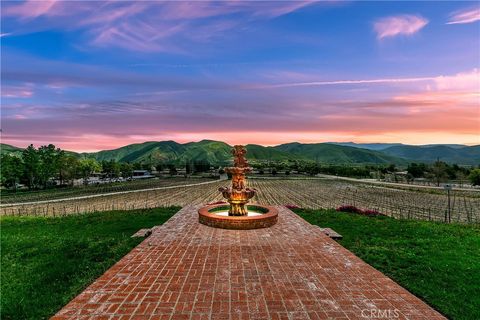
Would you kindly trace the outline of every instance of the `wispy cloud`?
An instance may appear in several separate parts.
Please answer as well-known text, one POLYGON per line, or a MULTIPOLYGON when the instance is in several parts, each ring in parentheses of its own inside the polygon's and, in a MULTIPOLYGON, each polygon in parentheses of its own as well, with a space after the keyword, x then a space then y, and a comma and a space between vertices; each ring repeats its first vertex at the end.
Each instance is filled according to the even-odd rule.
POLYGON ((6 85, 2 85, 1 92, 1 97, 6 98, 28 98, 32 97, 34 93, 33 89, 33 85, 29 84, 24 84, 26 85, 16 86, 6 85))
POLYGON ((382 39, 390 37, 394 37, 400 35, 410 35, 414 34, 420 30, 427 25, 429 21, 425 18, 419 15, 400 15, 396 16, 387 17, 377 20, 374 24, 374 29, 377 34, 377 39, 382 39))
POLYGON ((37 105, 33 102, 4 106, 5 139, 13 143, 26 144, 43 139, 40 143, 51 142, 73 149, 81 150, 117 147, 129 143, 156 140, 174 139, 184 141, 206 138, 225 139, 233 143, 239 137, 247 142, 274 144, 288 140, 319 141, 320 137, 356 137, 373 140, 390 135, 405 142, 408 137, 415 141, 420 138, 432 143, 441 134, 472 143, 478 138, 478 115, 480 70, 474 69, 456 74, 426 77, 328 81, 322 81, 320 85, 338 85, 342 97, 326 97, 325 93, 332 90, 321 90, 317 88, 286 91, 243 90, 237 91, 213 90, 193 95, 168 95, 124 97, 124 100, 92 99, 86 98, 82 101, 59 101, 53 104, 37 105), (381 96, 355 96, 354 100, 346 98, 348 92, 343 90, 342 85, 355 84, 368 86, 372 93, 378 85, 381 96), (93 136, 101 137, 105 144, 93 143, 93 136), (391 92, 384 87, 394 84, 391 92), (416 86, 407 86, 412 81, 416 86))
POLYGON ((27 0, 27 1, 10 6, 2 7, 3 14, 9 16, 15 16, 19 17, 23 19, 30 19, 38 17, 44 15, 48 15, 54 13, 54 7, 58 0, 44 0, 40 1, 34 0, 27 0))
POLYGON ((265 88, 280 88, 293 87, 316 86, 342 85, 363 84, 385 84, 392 83, 390 84, 401 83, 409 83, 416 82, 431 81, 436 79, 436 77, 415 77, 413 78, 392 78, 374 79, 352 80, 319 81, 300 82, 264 85, 260 85, 252 87, 260 89, 265 88))
POLYGON ((46 1, 29 0, 21 3, 11 2, 3 8, 2 17, 16 17, 28 24, 23 29, 27 28, 29 23, 33 25, 33 30, 38 31, 39 26, 43 28, 59 28, 81 30, 87 34, 88 44, 100 47, 117 47, 133 51, 187 53, 185 46, 192 42, 204 42, 220 35, 224 35, 241 28, 237 27, 252 21, 271 19, 291 13, 316 2, 312 1, 286 1, 272 2, 228 1, 157 2, 153 1, 138 2, 116 1, 91 1, 75 2, 50 0, 46 1))
POLYGON ((480 7, 476 6, 478 7, 466 9, 460 11, 456 11, 452 13, 449 20, 446 24, 463 24, 475 22, 480 20, 480 7))

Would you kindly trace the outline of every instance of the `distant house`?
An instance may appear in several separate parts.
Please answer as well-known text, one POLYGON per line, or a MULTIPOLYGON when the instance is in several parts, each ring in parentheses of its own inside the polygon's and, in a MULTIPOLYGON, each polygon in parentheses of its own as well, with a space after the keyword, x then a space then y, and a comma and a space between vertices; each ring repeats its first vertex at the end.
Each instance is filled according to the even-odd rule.
POLYGON ((135 179, 143 179, 154 178, 154 175, 151 174, 150 171, 146 170, 133 170, 132 178, 135 179))

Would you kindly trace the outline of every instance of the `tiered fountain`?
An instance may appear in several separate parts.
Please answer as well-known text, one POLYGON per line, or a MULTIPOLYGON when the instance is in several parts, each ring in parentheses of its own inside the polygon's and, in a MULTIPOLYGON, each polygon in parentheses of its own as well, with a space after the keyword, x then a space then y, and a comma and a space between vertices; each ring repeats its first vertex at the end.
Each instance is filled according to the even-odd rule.
POLYGON ((249 201, 256 193, 255 189, 246 187, 246 181, 245 174, 252 170, 245 157, 246 151, 244 146, 236 145, 232 151, 234 158, 234 167, 225 168, 225 171, 232 176, 232 187, 223 187, 219 189, 223 196, 228 201, 229 205, 221 204, 205 206, 199 209, 199 222, 208 226, 227 229, 253 229, 269 227, 275 224, 278 219, 278 211, 273 207, 255 204, 246 206, 249 201))

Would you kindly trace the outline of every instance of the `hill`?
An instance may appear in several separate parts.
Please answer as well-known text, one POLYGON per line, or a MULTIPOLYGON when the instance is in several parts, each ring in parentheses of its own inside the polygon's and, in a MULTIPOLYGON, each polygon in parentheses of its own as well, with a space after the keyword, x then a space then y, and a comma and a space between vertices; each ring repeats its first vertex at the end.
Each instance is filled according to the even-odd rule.
MULTIPOLYGON (((397 144, 363 144, 345 143, 353 146, 331 143, 305 144, 294 142, 271 147, 252 144, 247 145, 247 159, 254 160, 281 161, 286 160, 309 160, 333 164, 391 164, 404 165, 410 162, 422 162, 431 163, 439 159, 446 162, 464 165, 480 165, 480 146, 442 145, 434 145, 416 146, 397 144), (372 150, 372 148, 379 149, 383 150, 372 150)), ((155 163, 159 162, 180 164, 189 161, 203 161, 215 164, 225 165, 232 162, 231 146, 221 141, 203 140, 198 142, 191 142, 182 144, 174 141, 153 141, 128 145, 120 148, 90 153, 77 153, 65 151, 69 154, 79 157, 91 157, 99 161, 112 160, 123 162, 148 162, 155 163)), ((1 144, 1 153, 19 153, 24 149, 6 144, 1 144)))
POLYGON ((206 140, 181 144, 174 141, 150 142, 129 145, 116 149, 85 154, 86 157, 92 157, 99 161, 106 160, 114 160, 124 162, 165 162, 182 163, 193 160, 198 161, 207 161, 211 163, 222 163, 231 159, 231 147, 225 143, 221 142, 206 140))
MULTIPOLYGON (((134 162, 165 162, 184 163, 188 161, 203 161, 215 164, 226 164, 232 161, 231 146, 223 142, 208 140, 180 144, 173 141, 155 142, 147 142, 140 144, 134 144, 116 149, 86 154, 86 156, 95 158, 100 161, 105 160, 110 160, 134 162)), ((272 161, 287 160, 312 160, 327 163, 345 163, 358 164, 363 163, 384 164, 388 163, 405 164, 404 160, 378 152, 364 149, 327 144, 305 144, 294 143, 271 147, 267 147, 253 144, 247 145, 247 159, 252 160, 268 160, 272 161)))
MULTIPOLYGON (((0 151, 1 155, 6 154, 15 154, 20 155, 23 151, 24 149, 19 147, 11 146, 13 145, 4 144, 0 144, 0 151)), ((80 154, 72 151, 69 151, 65 150, 65 153, 72 156, 76 157, 80 157, 80 154)))
POLYGON ((393 146, 382 150, 382 152, 391 156, 399 157, 407 159, 411 161, 424 162, 434 162, 438 159, 450 163, 454 163, 466 165, 480 165, 480 145, 474 146, 467 146, 461 147, 455 146, 441 145, 419 146, 402 145, 400 146, 393 146))
POLYGON ((264 160, 278 161, 281 160, 299 160, 304 159, 302 160, 308 159, 302 155, 296 155, 276 149, 275 147, 267 147, 259 145, 251 144, 246 145, 247 153, 247 159, 264 160))
POLYGON ((21 148, 6 144, 1 143, 0 146, 0 151, 1 155, 5 154, 20 153, 24 150, 21 148))
MULTIPOLYGON (((148 142, 129 145, 116 149, 84 154, 85 156, 94 158, 99 161, 106 160, 113 160, 127 162, 142 162, 142 161, 183 163, 187 161, 203 161, 211 163, 222 164, 231 162, 232 156, 231 151, 232 147, 224 142, 208 140, 204 140, 197 142, 192 142, 181 144, 173 141, 153 142, 148 142)), ((301 157, 283 152, 271 147, 266 147, 252 144, 246 146, 247 150, 247 158, 251 160, 276 160, 299 159, 301 157)))
POLYGON ((107 160, 113 160, 123 162, 134 162, 153 161, 151 162, 160 161, 172 161, 177 159, 185 150, 184 146, 174 141, 168 141, 156 142, 152 141, 138 144, 133 144, 111 150, 107 150, 91 153, 84 153, 84 157, 92 157, 99 161, 107 160))
POLYGON ((347 146, 343 146, 327 143, 307 144, 295 143, 284 144, 274 147, 278 150, 292 154, 302 156, 311 160, 328 163, 355 164, 369 163, 372 164, 385 164, 389 163, 402 164, 406 164, 405 160, 395 156, 387 155, 379 151, 370 150, 347 146))
POLYGON ((364 143, 344 142, 327 142, 330 144, 353 147, 366 149, 380 151, 393 146, 400 146, 404 144, 399 143, 364 143))

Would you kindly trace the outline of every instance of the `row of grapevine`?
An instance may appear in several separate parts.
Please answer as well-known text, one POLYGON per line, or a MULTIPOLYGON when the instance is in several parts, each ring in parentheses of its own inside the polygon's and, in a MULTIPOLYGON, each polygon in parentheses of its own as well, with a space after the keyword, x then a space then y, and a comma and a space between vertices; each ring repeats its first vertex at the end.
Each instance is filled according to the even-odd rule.
POLYGON ((480 222, 480 199, 477 192, 470 192, 452 191, 450 199, 450 210, 449 210, 447 193, 431 192, 427 190, 417 190, 402 188, 383 187, 369 184, 334 180, 264 180, 256 179, 250 181, 250 185, 258 189, 258 193, 255 200, 261 203, 286 204, 291 204, 307 208, 334 208, 344 205, 351 205, 366 209, 373 209, 397 218, 401 218, 444 221, 446 216, 450 213, 451 221, 476 223, 480 222))
POLYGON ((190 178, 176 177, 174 178, 147 179, 122 182, 106 183, 95 185, 83 186, 79 186, 71 188, 57 189, 52 189, 33 191, 20 191, 16 193, 10 191, 8 192, 2 192, 2 204, 27 202, 38 201, 52 200, 73 197, 93 195, 116 192, 154 188, 192 184, 203 182, 212 180, 205 178, 190 178))
MULTIPOLYGON (((446 194, 433 190, 417 190, 409 188, 395 188, 348 181, 321 179, 251 179, 247 181, 249 186, 257 189, 257 194, 251 201, 269 205, 295 205, 306 208, 334 208, 344 205, 351 205, 364 209, 372 209, 396 218, 417 219, 439 221, 444 221, 446 216, 450 213, 450 221, 473 223, 480 223, 480 193, 474 192, 452 191, 450 201, 450 212, 446 194)), ((83 199, 78 199, 29 205, 4 206, 0 207, 0 215, 62 215, 111 210, 121 210, 147 208, 176 205, 181 206, 189 204, 204 204, 222 200, 222 196, 218 191, 218 187, 228 185, 228 181, 215 181, 208 184, 193 186, 180 186, 170 189, 164 189, 134 192, 83 199)))

